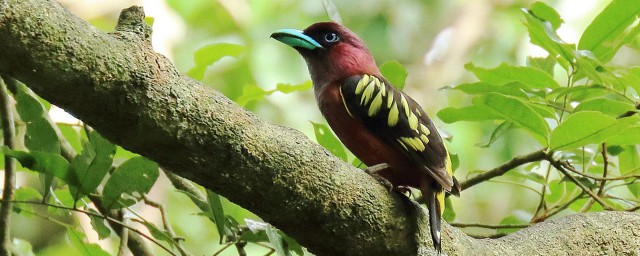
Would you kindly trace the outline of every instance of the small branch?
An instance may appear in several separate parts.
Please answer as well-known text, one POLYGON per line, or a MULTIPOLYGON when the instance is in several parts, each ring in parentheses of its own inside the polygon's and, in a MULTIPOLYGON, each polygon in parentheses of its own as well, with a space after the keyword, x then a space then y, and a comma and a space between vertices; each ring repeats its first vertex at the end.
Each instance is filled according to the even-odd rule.
POLYGON ((577 170, 569 163, 565 161, 562 161, 552 160, 558 162, 561 166, 567 170, 584 177, 599 181, 608 181, 623 180, 631 178, 638 179, 640 179, 640 175, 629 175, 614 177, 599 177, 591 175, 587 173, 581 172, 577 170))
POLYGON ((549 177, 551 172, 551 166, 550 163, 547 167, 547 169, 545 177, 545 183, 543 184, 540 192, 541 196, 538 206, 534 214, 534 215, 534 219, 538 218, 536 217, 535 216, 539 216, 541 211, 547 212, 547 205, 545 200, 546 196, 547 185, 549 181, 549 177))
POLYGON ((465 190, 484 181, 491 179, 495 177, 500 176, 513 169, 524 164, 538 161, 546 159, 546 154, 544 150, 539 150, 534 152, 527 155, 521 156, 516 157, 504 164, 495 168, 477 175, 464 181, 460 183, 461 190, 465 190))
MULTIPOLYGON (((128 245, 127 247, 128 242, 128 238, 129 230, 123 228, 120 232, 119 234, 120 238, 120 242, 117 256, 125 256, 127 251, 128 245)), ((127 224, 128 220, 127 219, 123 219, 123 223, 127 224)))
POLYGON ((450 225, 456 227, 461 228, 474 227, 491 229, 512 228, 526 228, 532 225, 530 224, 503 224, 493 225, 489 224, 473 223, 450 223, 450 225))
POLYGON ((561 163, 562 162, 554 160, 550 155, 547 159, 556 169, 562 173, 578 186, 586 193, 590 196, 596 201, 600 204, 601 204, 604 209, 609 210, 613 210, 610 206, 603 201, 600 197, 591 190, 588 188, 568 172, 561 163))
POLYGON ((12 200, 11 203, 24 204, 29 204, 42 205, 55 208, 78 212, 104 219, 110 222, 117 223, 117 224, 146 238, 150 241, 157 245, 168 253, 173 256, 178 256, 171 251, 171 250, 143 232, 116 219, 108 216, 95 213, 75 208, 65 207, 67 206, 55 205, 37 201, 24 201, 12 200))
MULTIPOLYGON (((4 158, 4 184, 2 196, 2 205, 0 205, 0 239, 2 239, 0 246, 0 255, 11 255, 11 247, 12 243, 11 236, 11 213, 12 205, 10 202, 14 196, 16 184, 16 178, 15 159, 5 155, 4 158)), ((7 87, 2 77, 0 77, 0 118, 2 125, 4 145, 10 149, 15 148, 15 143, 14 139, 15 135, 15 125, 12 110, 11 98, 8 94, 7 87)))
POLYGON ((164 227, 171 237, 174 242, 174 244, 182 256, 186 256, 191 255, 180 243, 185 238, 177 237, 171 226, 165 209, 163 205, 154 201, 150 200, 146 195, 142 197, 145 203, 145 204, 155 208, 159 211, 161 215, 162 221, 164 227))
MULTIPOLYGON (((602 143, 602 148, 601 152, 603 159, 603 174, 602 178, 605 179, 607 178, 608 172, 608 155, 606 151, 607 144, 605 142, 602 143)), ((598 196, 602 196, 604 192, 604 188, 606 184, 607 180, 602 180, 600 184, 600 186, 597 193, 598 196)))
POLYGON ((545 212, 545 214, 537 217, 534 217, 531 221, 531 223, 538 223, 543 221, 550 217, 551 217, 559 213, 567 208, 572 204, 579 199, 583 197, 584 193, 585 192, 581 192, 575 197, 564 204, 560 206, 551 207, 550 211, 549 212, 545 212))

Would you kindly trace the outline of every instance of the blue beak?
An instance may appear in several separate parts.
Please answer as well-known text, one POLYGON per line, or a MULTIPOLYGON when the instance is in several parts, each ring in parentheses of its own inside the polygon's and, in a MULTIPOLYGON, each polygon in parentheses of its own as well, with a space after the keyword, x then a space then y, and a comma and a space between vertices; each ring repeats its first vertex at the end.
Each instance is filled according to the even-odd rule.
POLYGON ((271 37, 285 44, 295 48, 302 48, 310 50, 318 49, 325 49, 317 41, 310 37, 304 34, 303 31, 294 29, 281 29, 272 34, 271 37))

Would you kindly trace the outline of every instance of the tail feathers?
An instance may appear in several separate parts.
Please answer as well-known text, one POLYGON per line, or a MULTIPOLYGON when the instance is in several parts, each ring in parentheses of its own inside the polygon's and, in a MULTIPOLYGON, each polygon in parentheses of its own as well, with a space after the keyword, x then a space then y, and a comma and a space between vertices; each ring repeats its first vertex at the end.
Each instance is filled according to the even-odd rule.
POLYGON ((427 187, 423 185, 421 188, 429 213, 430 231, 432 237, 432 241, 435 249, 439 256, 441 253, 441 218, 444 206, 444 194, 441 188, 435 191, 434 188, 427 187), (441 194, 441 196, 438 195, 441 194))

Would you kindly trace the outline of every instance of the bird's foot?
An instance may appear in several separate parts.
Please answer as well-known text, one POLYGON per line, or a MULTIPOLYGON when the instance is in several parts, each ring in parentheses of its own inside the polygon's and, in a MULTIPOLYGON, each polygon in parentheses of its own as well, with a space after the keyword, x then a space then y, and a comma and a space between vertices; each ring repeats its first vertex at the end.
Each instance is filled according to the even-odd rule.
POLYGON ((377 180, 383 185, 385 186, 390 193, 394 188, 393 184, 390 182, 385 178, 378 174, 380 172, 390 167, 387 163, 381 163, 379 164, 368 167, 364 169, 365 173, 366 173, 373 177, 377 180))

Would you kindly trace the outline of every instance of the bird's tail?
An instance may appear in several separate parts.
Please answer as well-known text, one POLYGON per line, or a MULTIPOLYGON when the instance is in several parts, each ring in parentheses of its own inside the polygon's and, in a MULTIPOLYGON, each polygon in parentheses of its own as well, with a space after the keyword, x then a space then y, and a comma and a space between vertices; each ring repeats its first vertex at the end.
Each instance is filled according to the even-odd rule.
POLYGON ((444 211, 444 191, 442 187, 435 182, 422 182, 420 189, 426 204, 429 212, 429 216, 430 230, 434 247, 439 256, 441 252, 441 221, 442 215, 444 211))

